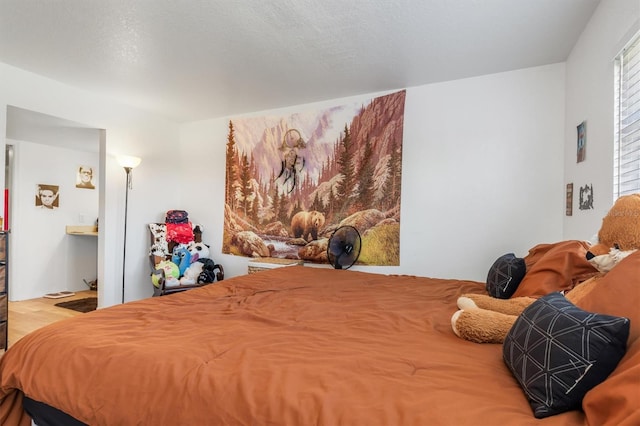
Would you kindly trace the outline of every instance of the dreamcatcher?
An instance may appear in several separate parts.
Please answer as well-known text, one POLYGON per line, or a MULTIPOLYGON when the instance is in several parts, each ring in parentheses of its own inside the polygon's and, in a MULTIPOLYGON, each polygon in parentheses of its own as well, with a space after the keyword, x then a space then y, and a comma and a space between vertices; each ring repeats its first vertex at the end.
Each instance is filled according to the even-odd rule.
POLYGON ((298 179, 298 175, 304 167, 305 163, 305 159, 299 154, 298 150, 306 148, 306 145, 300 133, 297 129, 288 129, 285 133, 279 150, 283 151, 283 158, 281 161, 281 170, 276 179, 277 182, 280 178, 287 193, 291 193, 297 184, 298 179))

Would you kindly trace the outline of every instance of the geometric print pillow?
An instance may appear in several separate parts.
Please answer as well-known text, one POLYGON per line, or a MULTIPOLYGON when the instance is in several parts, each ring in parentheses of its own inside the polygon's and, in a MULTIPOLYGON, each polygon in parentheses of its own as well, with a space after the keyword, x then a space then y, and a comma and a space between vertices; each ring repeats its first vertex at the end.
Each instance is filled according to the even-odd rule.
POLYGON ((513 295, 525 275, 526 269, 525 259, 521 258, 517 258, 513 253, 508 253, 500 257, 494 262, 489 271, 487 276, 486 287, 488 294, 496 298, 507 299, 513 295))
POLYGON ((543 418, 580 407, 584 396, 588 391, 606 379, 615 368, 625 353, 630 323, 630 319, 586 312, 572 304, 560 292, 555 292, 541 298, 529 305, 517 319, 508 334, 503 345, 503 359, 521 386, 529 401, 536 418, 543 418))

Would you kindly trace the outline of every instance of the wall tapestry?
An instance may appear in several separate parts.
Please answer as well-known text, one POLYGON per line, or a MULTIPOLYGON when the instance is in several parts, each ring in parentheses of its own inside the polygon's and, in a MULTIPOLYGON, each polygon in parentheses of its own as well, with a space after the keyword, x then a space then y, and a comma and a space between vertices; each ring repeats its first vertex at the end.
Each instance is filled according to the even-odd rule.
POLYGON ((365 101, 283 116, 264 116, 233 119, 229 121, 226 145, 226 172, 223 253, 254 257, 269 257, 299 259, 319 263, 327 263, 326 251, 328 239, 334 230, 343 225, 352 225, 362 234, 362 250, 357 263, 369 265, 399 265, 400 208, 403 130, 405 90, 365 101))

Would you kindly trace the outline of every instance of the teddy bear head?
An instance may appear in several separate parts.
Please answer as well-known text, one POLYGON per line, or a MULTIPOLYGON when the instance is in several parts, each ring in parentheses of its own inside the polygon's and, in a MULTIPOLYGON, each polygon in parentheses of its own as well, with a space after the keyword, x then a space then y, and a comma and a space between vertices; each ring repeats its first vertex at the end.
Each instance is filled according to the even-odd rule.
POLYGON ((640 249, 640 193, 619 197, 607 214, 603 219, 601 227, 598 233, 598 243, 590 247, 587 256, 588 259, 599 256, 609 254, 612 249, 616 249, 622 252, 640 249))

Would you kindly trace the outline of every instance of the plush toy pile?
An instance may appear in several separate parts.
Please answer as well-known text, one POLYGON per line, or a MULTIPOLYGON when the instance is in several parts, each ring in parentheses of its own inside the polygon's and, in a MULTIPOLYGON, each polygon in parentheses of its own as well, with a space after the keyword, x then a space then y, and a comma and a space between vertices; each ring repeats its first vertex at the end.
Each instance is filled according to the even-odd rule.
POLYGON ((153 267, 151 278, 153 285, 157 288, 169 288, 200 285, 222 280, 225 276, 221 265, 215 263, 210 256, 209 246, 202 242, 202 226, 190 223, 187 212, 182 210, 172 210, 166 213, 165 223, 158 223, 150 224, 149 228, 152 234, 152 243, 150 251, 153 267))
POLYGON ((493 265, 488 277, 487 288, 489 295, 474 294, 464 295, 458 299, 459 312, 454 313, 451 320, 453 331, 461 338, 480 343, 502 343, 518 317, 529 306, 539 298, 555 291, 563 291, 570 302, 576 304, 598 284, 600 278, 623 259, 640 248, 640 193, 619 198, 603 220, 598 236, 598 242, 593 245, 578 241, 568 241, 552 245, 542 245, 534 247, 525 259, 518 259, 512 254, 504 255, 493 265), (548 262, 563 263, 555 276, 549 276, 548 262), (543 271, 548 278, 545 283, 538 271, 543 271), (584 253, 582 260, 576 253, 584 253))

